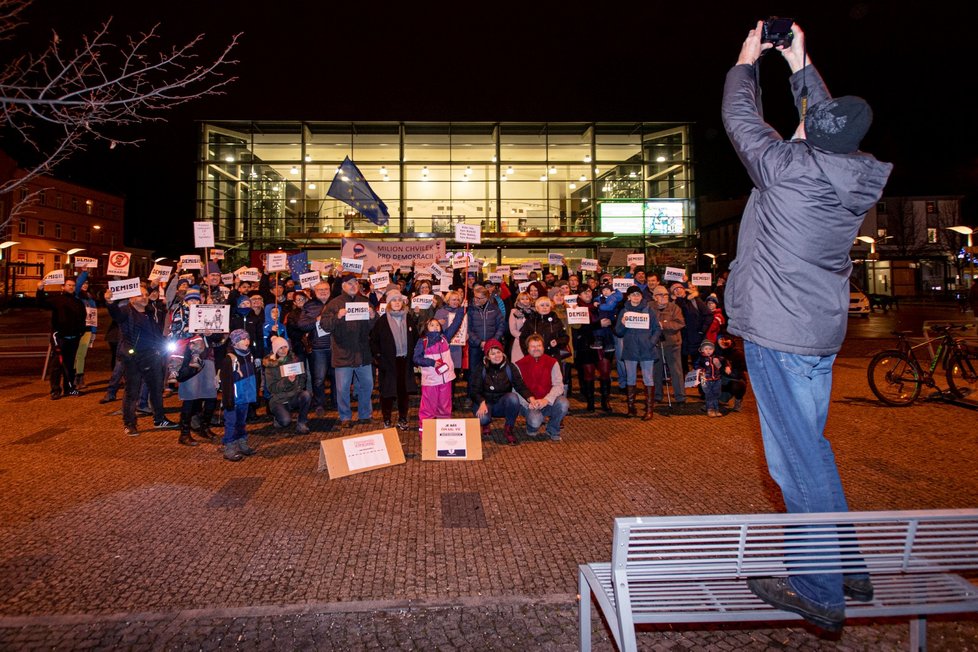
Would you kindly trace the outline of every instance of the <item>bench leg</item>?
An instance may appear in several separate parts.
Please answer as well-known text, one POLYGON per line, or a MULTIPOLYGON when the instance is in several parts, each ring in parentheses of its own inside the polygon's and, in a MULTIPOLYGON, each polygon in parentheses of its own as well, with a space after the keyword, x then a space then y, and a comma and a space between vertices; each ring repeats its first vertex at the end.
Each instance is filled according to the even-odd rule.
POLYGON ((925 652, 927 645, 926 617, 920 617, 915 619, 910 620, 910 648, 911 652, 925 652))
POLYGON ((584 576, 583 572, 579 572, 579 626, 580 648, 581 652, 590 652, 591 648, 591 593, 590 588, 584 576))

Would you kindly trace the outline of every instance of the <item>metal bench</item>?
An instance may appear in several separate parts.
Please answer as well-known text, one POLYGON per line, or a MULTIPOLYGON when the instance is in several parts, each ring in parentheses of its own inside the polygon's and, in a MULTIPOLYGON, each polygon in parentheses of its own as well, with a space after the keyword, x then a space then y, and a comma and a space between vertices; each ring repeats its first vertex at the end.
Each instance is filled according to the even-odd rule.
POLYGON ((846 618, 910 617, 910 646, 913 651, 926 649, 926 616, 936 614, 978 612, 978 587, 953 571, 978 569, 978 510, 965 510, 685 516, 615 519, 611 562, 580 565, 580 649, 591 649, 591 603, 593 595, 610 628, 619 650, 636 650, 635 625, 797 620, 801 616, 771 607, 755 596, 746 585, 746 578, 822 572, 869 572, 876 591, 872 602, 846 601, 846 618))

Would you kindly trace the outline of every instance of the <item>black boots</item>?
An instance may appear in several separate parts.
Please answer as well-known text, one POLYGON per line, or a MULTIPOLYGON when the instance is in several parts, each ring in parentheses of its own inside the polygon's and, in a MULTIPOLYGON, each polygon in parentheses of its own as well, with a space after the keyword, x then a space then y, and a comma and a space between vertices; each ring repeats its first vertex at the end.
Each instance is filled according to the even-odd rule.
POLYGON ((653 419, 654 397, 654 387, 645 386, 645 392, 646 396, 645 401, 645 413, 641 420, 646 421, 653 419))
POLYGON ((636 403, 636 386, 627 386, 626 391, 627 412, 627 416, 637 416, 636 403))
POLYGON ((601 405, 601 409, 606 413, 612 413, 612 409, 609 403, 611 391, 611 383, 610 379, 600 379, 601 405))
POLYGON ((593 381, 582 381, 582 389, 586 402, 588 412, 595 412, 595 395, 593 381))
POLYGON ((178 442, 179 444, 187 446, 197 446, 198 442, 193 439, 190 433, 190 425, 189 421, 181 415, 180 426, 180 432, 178 442))

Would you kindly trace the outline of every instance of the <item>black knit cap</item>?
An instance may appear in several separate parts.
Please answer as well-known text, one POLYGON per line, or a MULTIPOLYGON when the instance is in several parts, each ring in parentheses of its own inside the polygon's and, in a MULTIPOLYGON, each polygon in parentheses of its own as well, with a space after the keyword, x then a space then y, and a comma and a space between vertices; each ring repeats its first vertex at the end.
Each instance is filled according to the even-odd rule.
POLYGON ((806 139, 814 146, 835 153, 851 153, 857 151, 872 122, 872 110, 866 101, 856 96, 844 96, 817 103, 808 109, 805 119, 805 127, 806 139))

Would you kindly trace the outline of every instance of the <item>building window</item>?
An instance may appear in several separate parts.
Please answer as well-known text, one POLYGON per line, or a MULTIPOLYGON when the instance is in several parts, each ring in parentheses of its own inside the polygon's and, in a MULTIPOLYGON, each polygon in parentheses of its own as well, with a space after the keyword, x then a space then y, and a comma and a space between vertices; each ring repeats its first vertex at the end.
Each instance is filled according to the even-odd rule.
POLYGON ((28 189, 26 187, 22 187, 19 191, 19 201, 22 202, 26 200, 27 198, 28 193, 28 189))
POLYGON ((46 205, 46 191, 44 190, 40 190, 39 193, 39 201, 40 205, 46 205))
POLYGON ((38 236, 44 236, 45 234, 45 225, 43 221, 38 221, 37 224, 36 228, 36 232, 38 236))
POLYGON ((885 201, 882 201, 877 203, 877 213, 887 213, 887 206, 885 201))
POLYGON ((77 231, 77 227, 74 225, 72 225, 70 230, 71 238, 72 241, 77 241, 78 237, 77 231))
POLYGON ((100 217, 104 217, 105 213, 105 208, 103 204, 98 205, 97 214, 100 217))
POLYGON ((58 209, 62 209, 63 205, 63 198, 62 196, 59 192, 56 196, 56 208, 58 209))
POLYGON ((78 210, 78 198, 73 196, 71 199, 71 210, 77 212, 78 210))
POLYGON ((61 254, 56 254, 53 256, 54 264, 54 269, 58 269, 61 268, 62 264, 62 259, 61 254))
POLYGON ((877 237, 880 238, 885 238, 887 234, 887 232, 886 228, 878 228, 877 231, 877 237))
POLYGON ((938 241, 938 229, 930 226, 927 230, 927 244, 936 244, 938 241))
POLYGON ((27 222, 26 218, 22 217, 19 220, 18 233, 21 235, 27 235, 27 222))
POLYGON ((54 228, 54 230, 55 238, 60 239, 62 238, 62 225, 59 223, 55 223, 54 228))
POLYGON ((86 212, 89 216, 93 214, 93 202, 90 198, 85 201, 86 208, 86 212))
POLYGON ((26 268, 25 264, 27 261, 27 252, 18 252, 17 257, 18 266, 17 267, 17 276, 24 276, 26 273, 26 268))
POLYGON ((926 214, 937 214, 937 202, 932 200, 925 202, 926 208, 926 214))
POLYGON ((118 217, 118 208, 114 206, 111 209, 111 215, 113 219, 117 219, 118 217))

